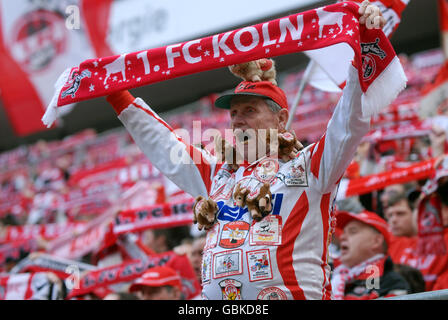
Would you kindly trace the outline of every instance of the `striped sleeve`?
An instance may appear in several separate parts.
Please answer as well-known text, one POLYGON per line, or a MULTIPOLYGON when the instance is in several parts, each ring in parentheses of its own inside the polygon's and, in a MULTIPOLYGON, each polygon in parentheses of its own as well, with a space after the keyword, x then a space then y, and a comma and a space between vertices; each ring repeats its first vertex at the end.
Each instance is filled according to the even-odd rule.
POLYGON ((354 67, 350 65, 349 76, 346 86, 331 119, 328 124, 326 132, 323 136, 313 147, 311 157, 310 171, 320 193, 330 193, 340 180, 346 169, 350 163, 362 138, 370 130, 370 118, 366 118, 362 116, 361 100, 362 92, 359 83, 357 71, 354 67))
POLYGON ((183 139, 140 98, 133 99, 131 95, 124 97, 128 94, 122 94, 107 100, 112 104, 119 118, 133 138, 135 142, 156 168, 162 172, 165 176, 176 184, 180 188, 194 197, 201 195, 207 197, 210 191, 213 176, 216 163, 216 159, 206 151, 190 145, 188 139, 183 139))

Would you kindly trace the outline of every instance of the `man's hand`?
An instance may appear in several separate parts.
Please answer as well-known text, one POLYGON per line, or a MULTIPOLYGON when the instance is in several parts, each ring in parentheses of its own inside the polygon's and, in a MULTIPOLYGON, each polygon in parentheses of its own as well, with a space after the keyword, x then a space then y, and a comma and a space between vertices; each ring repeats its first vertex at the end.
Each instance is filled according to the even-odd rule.
POLYGON ((383 17, 379 7, 370 3, 371 2, 367 1, 362 2, 358 11, 361 16, 359 19, 360 24, 365 24, 368 29, 381 29, 385 26, 386 22, 385 18, 383 17))

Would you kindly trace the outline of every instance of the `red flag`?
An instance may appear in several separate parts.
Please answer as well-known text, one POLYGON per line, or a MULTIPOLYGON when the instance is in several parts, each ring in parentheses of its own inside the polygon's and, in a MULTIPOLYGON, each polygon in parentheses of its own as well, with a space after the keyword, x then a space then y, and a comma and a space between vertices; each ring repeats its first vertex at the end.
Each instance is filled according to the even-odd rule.
POLYGON ((439 10, 439 16, 440 30, 443 32, 448 32, 448 1, 446 0, 438 0, 439 10))
MULTIPOLYGON (((334 50, 331 55, 326 48, 304 52, 314 63, 310 64, 308 68, 311 68, 308 83, 318 89, 331 92, 339 92, 344 87, 348 74, 348 67, 353 59, 353 53, 345 46, 339 46, 338 51, 334 50)), ((391 38, 393 32, 397 29, 401 19, 401 14, 406 7, 410 0, 376 0, 370 2, 380 8, 383 16, 386 20, 386 24, 383 29, 383 31, 387 37, 391 38)), ((364 0, 353 0, 352 2, 362 3, 364 0)))
MULTIPOLYGON (((47 129, 40 121, 45 111, 46 107, 50 102, 54 91, 53 85, 61 73, 68 65, 75 64, 99 54, 111 54, 104 42, 105 25, 108 17, 102 12, 107 12, 110 5, 111 0, 92 1, 76 0, 53 2, 34 2, 26 0, 0 1, 0 68, 2 72, 0 79, 1 100, 15 134, 19 136, 24 136, 47 129), (89 10, 86 15, 82 10, 89 10), (73 11, 67 10, 73 7, 73 11), (95 32, 97 28, 101 29, 95 32)), ((69 112, 73 108, 67 108, 64 112, 69 112)))

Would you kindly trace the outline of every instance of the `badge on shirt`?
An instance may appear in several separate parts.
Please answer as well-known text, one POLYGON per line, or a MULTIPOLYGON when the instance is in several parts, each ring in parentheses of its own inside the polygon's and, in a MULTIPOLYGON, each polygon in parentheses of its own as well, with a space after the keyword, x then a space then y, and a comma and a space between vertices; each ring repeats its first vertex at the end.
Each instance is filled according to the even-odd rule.
POLYGON ((285 293, 280 289, 276 287, 268 287, 259 292, 257 296, 257 300, 287 300, 287 297, 285 293))
POLYGON ((241 291, 242 283, 236 280, 232 279, 226 279, 219 282, 219 286, 221 287, 222 295, 222 299, 225 300, 242 300, 241 297, 241 291))
POLYGON ((248 235, 250 226, 249 223, 242 221, 236 221, 225 224, 222 231, 220 241, 218 245, 224 248, 235 248, 243 245, 248 235))
POLYGON ((254 172, 254 175, 259 181, 264 182, 270 183, 274 180, 279 169, 279 164, 277 160, 275 159, 268 158, 261 161, 260 162, 257 166, 254 172))
POLYGON ((249 272, 249 281, 253 282, 263 280, 268 280, 273 278, 272 273, 272 268, 269 249, 261 249, 259 250, 249 251, 246 253, 247 257, 247 264, 249 272))
POLYGON ((215 177, 214 179, 212 192, 211 193, 210 198, 216 202, 219 200, 228 200, 232 196, 233 190, 235 183, 235 175, 230 173, 225 170, 222 172, 222 168, 215 177))
POLYGON ((213 278, 215 279, 223 277, 241 274, 243 273, 242 266, 242 249, 237 249, 235 250, 231 250, 215 253, 213 256, 213 278))
POLYGON ((204 247, 204 251, 216 247, 217 243, 218 243, 219 231, 220 226, 219 222, 216 222, 210 230, 208 230, 206 238, 206 242, 204 247))
POLYGON ((286 173, 280 172, 277 175, 278 178, 285 183, 286 186, 291 187, 308 186, 308 182, 307 178, 305 158, 302 152, 298 157, 294 158, 291 162, 289 169, 287 169, 286 173))
POLYGON ((202 285, 208 284, 210 282, 211 278, 212 255, 212 253, 210 252, 204 252, 203 256, 202 257, 202 267, 201 271, 202 285))
POLYGON ((249 235, 249 245, 280 245, 282 240, 282 217, 278 215, 271 215, 273 214, 265 216, 261 221, 257 222, 254 221, 251 227, 249 235))

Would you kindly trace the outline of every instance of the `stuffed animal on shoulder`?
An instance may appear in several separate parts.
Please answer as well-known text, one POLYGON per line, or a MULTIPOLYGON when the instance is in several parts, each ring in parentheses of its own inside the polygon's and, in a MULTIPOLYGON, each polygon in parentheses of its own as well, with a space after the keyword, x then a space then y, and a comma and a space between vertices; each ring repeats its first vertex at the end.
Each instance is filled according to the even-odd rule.
POLYGON ((242 160, 242 156, 238 153, 235 147, 234 147, 219 135, 214 136, 215 152, 219 162, 223 162, 227 163, 232 170, 237 171, 239 167, 238 160, 242 160))
POLYGON ((277 136, 278 147, 278 151, 277 155, 279 159, 281 159, 286 162, 296 157, 299 151, 303 149, 303 145, 299 142, 295 135, 294 131, 289 131, 279 132, 276 134, 271 134, 271 130, 267 130, 266 137, 266 143, 271 145, 271 136, 274 140, 277 136))
POLYGON ((213 225, 216 219, 216 214, 218 210, 218 206, 217 206, 216 202, 210 199, 205 199, 201 196, 198 196, 195 201, 193 208, 193 223, 198 225, 198 229, 201 230, 204 228, 206 230, 210 229, 213 225))
POLYGON ((272 84, 277 85, 275 64, 274 60, 264 58, 260 59, 251 61, 244 63, 229 66, 229 70, 236 76, 241 78, 245 81, 250 81, 254 82, 261 81, 270 81, 272 84))
POLYGON ((254 220, 259 221, 265 216, 272 210, 272 195, 270 191, 270 183, 265 183, 257 182, 257 185, 255 187, 247 186, 242 186, 241 183, 237 184, 234 190, 233 197, 236 202, 237 206, 243 207, 247 205, 249 211, 251 215, 254 220))

